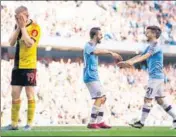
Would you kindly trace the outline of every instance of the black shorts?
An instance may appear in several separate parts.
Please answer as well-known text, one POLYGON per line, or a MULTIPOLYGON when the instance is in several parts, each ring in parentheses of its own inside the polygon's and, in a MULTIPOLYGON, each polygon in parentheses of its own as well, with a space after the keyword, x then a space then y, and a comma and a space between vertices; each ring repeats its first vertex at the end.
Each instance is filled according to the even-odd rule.
POLYGON ((18 69, 14 68, 12 71, 11 80, 11 85, 27 86, 36 86, 36 69, 18 69))

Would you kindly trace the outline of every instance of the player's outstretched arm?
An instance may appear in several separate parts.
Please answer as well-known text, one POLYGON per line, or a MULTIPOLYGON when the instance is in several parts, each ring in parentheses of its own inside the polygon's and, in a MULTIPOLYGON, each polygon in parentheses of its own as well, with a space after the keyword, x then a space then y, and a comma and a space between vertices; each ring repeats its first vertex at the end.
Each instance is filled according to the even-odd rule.
POLYGON ((133 61, 138 58, 142 56, 143 55, 137 55, 132 58, 127 60, 128 61, 133 61))
POLYGON ((93 52, 93 54, 98 55, 107 55, 105 54, 109 55, 107 54, 112 55, 112 52, 108 50, 99 49, 95 49, 93 52))
POLYGON ((119 54, 112 52, 108 50, 99 49, 95 49, 97 50, 94 50, 93 54, 98 55, 110 55, 114 57, 114 58, 119 60, 122 61, 123 60, 121 56, 119 54))
POLYGON ((16 27, 12 34, 11 35, 9 39, 9 42, 10 46, 14 46, 17 40, 20 30, 17 20, 17 18, 15 15, 16 23, 17 23, 15 27, 16 27))
POLYGON ((135 64, 143 61, 149 58, 151 55, 150 53, 145 53, 147 54, 141 55, 131 60, 130 60, 125 61, 131 65, 134 65, 135 64))
POLYGON ((149 53, 147 53, 143 55, 138 55, 136 56, 131 59, 124 61, 119 62, 117 65, 121 68, 128 68, 133 67, 134 64, 141 62, 145 60, 151 56, 151 54, 149 53))
POLYGON ((58 46, 54 48, 58 49, 56 50, 65 51, 79 51, 77 50, 82 51, 83 51, 83 49, 76 47, 62 47, 58 46))

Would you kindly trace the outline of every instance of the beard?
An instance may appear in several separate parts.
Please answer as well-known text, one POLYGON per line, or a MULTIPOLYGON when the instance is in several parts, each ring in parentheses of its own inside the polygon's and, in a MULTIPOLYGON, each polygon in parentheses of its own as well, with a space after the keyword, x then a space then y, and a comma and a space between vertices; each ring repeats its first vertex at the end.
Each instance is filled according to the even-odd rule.
POLYGON ((147 37, 147 41, 150 42, 152 39, 153 38, 147 37))
POLYGON ((101 42, 101 40, 97 40, 97 43, 100 44, 101 42))
POLYGON ((151 38, 146 35, 146 39, 148 42, 152 39, 151 38))

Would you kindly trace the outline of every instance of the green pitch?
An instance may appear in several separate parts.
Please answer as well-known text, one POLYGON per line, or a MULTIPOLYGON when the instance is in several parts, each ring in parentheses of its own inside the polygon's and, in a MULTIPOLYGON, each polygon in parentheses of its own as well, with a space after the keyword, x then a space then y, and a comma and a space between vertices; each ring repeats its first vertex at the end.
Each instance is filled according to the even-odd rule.
POLYGON ((110 129, 99 129, 91 130, 93 129, 88 129, 85 127, 76 127, 70 126, 72 127, 67 126, 63 127, 64 126, 59 127, 59 126, 57 127, 35 127, 30 131, 23 131, 20 127, 20 130, 16 131, 2 131, 1 134, 3 136, 43 136, 176 136, 176 130, 171 130, 170 127, 145 127, 141 129, 137 129, 129 127, 114 127, 110 129))

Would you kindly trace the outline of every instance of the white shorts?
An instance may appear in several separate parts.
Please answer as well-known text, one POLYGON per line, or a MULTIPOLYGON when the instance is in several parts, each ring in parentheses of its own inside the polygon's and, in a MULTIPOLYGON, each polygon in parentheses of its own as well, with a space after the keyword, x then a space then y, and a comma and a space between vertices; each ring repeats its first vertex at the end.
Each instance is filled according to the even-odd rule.
POLYGON ((87 83, 86 84, 86 85, 88 89, 92 99, 95 99, 101 97, 105 95, 103 91, 102 85, 101 85, 100 81, 95 81, 87 83))
POLYGON ((150 81, 149 79, 148 85, 146 89, 146 92, 145 97, 148 98, 152 99, 156 97, 165 97, 164 90, 164 80, 160 79, 162 80, 158 79, 151 79, 150 81))

